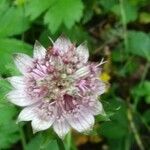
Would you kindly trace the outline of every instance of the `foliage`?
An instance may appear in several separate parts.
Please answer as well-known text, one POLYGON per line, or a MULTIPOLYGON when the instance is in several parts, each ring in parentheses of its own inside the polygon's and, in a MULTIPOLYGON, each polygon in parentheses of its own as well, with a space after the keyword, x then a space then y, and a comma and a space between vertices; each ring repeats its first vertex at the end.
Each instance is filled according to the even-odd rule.
POLYGON ((150 139, 149 135, 150 131, 150 79, 149 75, 150 65, 150 13, 149 9, 150 5, 149 0, 63 0, 0 0, 0 87, 0 149, 15 149, 18 145, 20 149, 24 149, 28 150, 35 149, 52 149, 59 150, 63 149, 70 150, 85 149, 89 148, 98 149, 107 148, 111 150, 149 149, 150 143, 150 139), (8 102, 5 96, 11 87, 5 79, 10 76, 19 74, 14 65, 12 55, 17 52, 22 52, 31 55, 34 41, 38 40, 47 47, 50 45, 49 36, 54 39, 63 32, 70 37, 72 41, 78 44, 87 40, 90 51, 90 57, 91 61, 99 61, 103 56, 107 61, 103 70, 105 77, 110 80, 107 93, 101 98, 104 108, 103 114, 96 117, 96 123, 93 132, 88 133, 86 143, 82 136, 73 131, 72 136, 68 135, 62 142, 51 130, 33 135, 29 123, 18 126, 16 123, 17 116, 19 112, 19 108, 12 105, 8 102), (78 145, 74 139, 76 135, 81 136, 81 141, 82 145, 78 145), (94 136, 101 139, 98 143, 88 140, 94 136), (90 148, 91 145, 95 147, 90 148))
POLYGON ((18 141, 20 137, 18 125, 17 127, 16 122, 14 119, 14 118, 17 114, 17 109, 13 106, 12 106, 6 101, 5 100, 5 96, 8 91, 9 91, 8 88, 9 86, 7 82, 2 80, 0 80, 0 94, 1 92, 0 98, 1 102, 0 100, 0 140, 1 138, 0 143, 0 149, 8 148, 14 143, 18 141))

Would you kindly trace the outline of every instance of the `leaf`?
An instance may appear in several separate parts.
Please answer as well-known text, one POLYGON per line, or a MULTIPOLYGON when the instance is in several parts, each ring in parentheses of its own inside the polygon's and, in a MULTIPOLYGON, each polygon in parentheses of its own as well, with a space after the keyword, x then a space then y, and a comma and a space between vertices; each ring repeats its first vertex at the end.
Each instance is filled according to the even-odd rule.
POLYGON ((29 54, 31 54, 32 50, 31 52, 32 47, 31 46, 27 44, 22 41, 16 40, 17 39, 13 39, 3 38, 5 39, 0 39, 0 57, 1 55, 0 64, 1 64, 0 67, 0 74, 11 74, 13 72, 17 72, 13 70, 15 69, 13 68, 16 68, 13 62, 12 54, 17 52, 21 52, 29 54))
POLYGON ((102 131, 100 133, 106 137, 108 138, 117 139, 122 137, 126 135, 127 131, 128 130, 125 130, 123 126, 122 126, 117 122, 109 122, 102 124, 100 130, 102 131))
MULTIPOLYGON (((92 43, 90 43, 92 39, 88 33, 89 32, 87 32, 80 26, 76 26, 78 25, 74 26, 69 30, 65 30, 65 34, 66 33, 68 37, 70 37, 71 40, 78 44, 81 44, 82 41, 86 41, 91 44, 92 43)), ((88 45, 89 48, 91 45, 88 45)))
MULTIPOLYGON (((84 14, 82 18, 82 23, 85 24, 89 22, 92 18, 94 15, 94 11, 93 6, 94 8, 95 4, 96 1, 87 0, 85 4, 84 2, 84 14)), ((98 9, 99 9, 99 8, 98 7, 98 9)))
POLYGON ((110 121, 109 115, 114 115, 112 114, 101 114, 97 116, 96 117, 96 121, 99 122, 106 121, 110 121))
POLYGON ((121 69, 120 67, 117 72, 118 74, 119 75, 123 77, 132 76, 139 68, 139 62, 132 58, 126 60, 127 62, 124 66, 123 68, 121 65, 121 69), (135 61, 134 63, 132 62, 135 61))
POLYGON ((19 129, 14 118, 16 116, 17 112, 16 108, 9 104, 5 98, 6 93, 10 90, 9 85, 5 80, 0 80, 0 149, 5 149, 11 147, 12 144, 18 141, 20 137, 19 133, 19 129))
POLYGON ((5 80, 0 77, 0 102, 2 102, 2 99, 3 101, 5 94, 6 96, 7 91, 8 93, 11 88, 9 83, 5 80))
POLYGON ((145 12, 141 12, 139 18, 140 22, 143 23, 147 24, 150 23, 150 13, 145 12))
POLYGON ((40 142, 42 138, 41 135, 38 135, 33 138, 32 139, 27 145, 26 148, 26 150, 34 150, 32 149, 40 150, 40 142))
POLYGON ((150 81, 146 81, 146 80, 142 83, 144 84, 139 84, 133 88, 131 92, 134 98, 137 98, 135 97, 140 98, 142 97, 142 99, 145 98, 145 100, 149 105, 150 103, 150 81))
MULTIPOLYGON (((19 134, 19 130, 17 126, 15 121, 13 120, 7 120, 7 122, 4 122, 4 123, 0 125, 0 149, 5 149, 11 147, 11 145, 15 143, 19 140, 20 136, 19 134)), ((5 109, 5 113, 7 110, 8 109, 5 109)), ((0 113, 4 113, 3 112, 0 111, 0 113)), ((6 114, 2 114, 4 115, 6 114)), ((11 113, 12 115, 12 112, 11 113)))
POLYGON ((148 111, 144 112, 143 117, 148 124, 150 124, 150 116, 149 118, 150 114, 150 110, 146 110, 148 111))
POLYGON ((39 0, 31 0, 33 1, 29 0, 28 0, 26 5, 25 6, 25 12, 27 16, 29 16, 31 21, 32 21, 38 17, 52 5, 55 1, 56 0, 42 0, 42 2, 39 0))
MULTIPOLYGON (((137 7, 136 8, 133 4, 132 6, 129 2, 125 2, 124 0, 123 6, 123 10, 125 14, 125 19, 126 23, 132 22, 136 20, 138 16, 138 12, 137 7)), ((120 4, 117 5, 116 4, 113 8, 112 6, 112 12, 118 16, 120 21, 122 21, 122 17, 120 4)))
POLYGON ((150 38, 147 34, 143 32, 129 31, 128 34, 128 48, 127 52, 129 52, 129 53, 144 57, 145 58, 150 61, 150 38))
POLYGON ((114 6, 118 4, 118 0, 100 0, 99 2, 103 7, 106 11, 110 11, 114 6))
POLYGON ((42 134, 39 134, 36 136, 27 144, 26 149, 27 150, 34 150, 32 149, 41 150, 51 150, 49 149, 55 150, 59 150, 59 148, 56 140, 54 139, 49 138, 48 140, 50 141, 46 144, 44 146, 43 143, 44 141, 43 140, 44 138, 42 134))
POLYGON ((0 4, 0 9, 2 6, 2 10, 0 12, 0 37, 4 37, 9 36, 21 34, 29 28, 29 22, 27 17, 26 19, 24 12, 23 7, 19 6, 17 7, 13 6, 11 7, 7 5, 9 4, 5 3, 1 3, 3 4, 0 4))
POLYGON ((23 6, 25 4, 26 0, 15 0, 14 4, 19 6, 23 6))
POLYGON ((81 1, 82 0, 75 0, 77 1, 71 0, 57 0, 49 9, 46 14, 44 18, 44 22, 49 25, 48 26, 51 32, 54 33, 57 31, 61 24, 64 24, 67 28, 71 28, 75 23, 76 22, 77 22, 81 19, 83 10, 83 5, 81 1))
POLYGON ((107 105, 104 105, 104 108, 106 112, 106 114, 109 114, 111 110, 111 112, 113 112, 113 115, 110 115, 110 121, 105 122, 101 123, 99 130, 98 128, 99 134, 100 134, 104 136, 109 139, 117 139, 122 138, 127 135, 128 129, 128 125, 127 125, 128 123, 126 113, 126 108, 125 103, 120 99, 117 98, 113 100, 111 100, 110 105, 109 103, 110 107, 111 108, 107 108, 107 105), (116 111, 113 111, 111 109, 114 108, 115 106, 116 111), (119 106, 119 107, 117 106, 118 104, 119 106), (119 100, 115 100, 117 99, 118 99, 119 100))

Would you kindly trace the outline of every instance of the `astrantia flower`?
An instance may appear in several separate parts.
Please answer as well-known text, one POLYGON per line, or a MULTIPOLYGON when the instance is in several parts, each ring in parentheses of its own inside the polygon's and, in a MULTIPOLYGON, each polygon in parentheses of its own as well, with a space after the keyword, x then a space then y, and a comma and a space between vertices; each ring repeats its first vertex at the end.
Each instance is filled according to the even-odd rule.
POLYGON ((98 99, 98 96, 105 92, 105 84, 99 79, 100 71, 101 71, 100 64, 92 63, 88 62, 89 54, 87 47, 83 43, 77 47, 69 41, 71 40, 61 36, 53 43, 53 46, 46 49, 37 41, 35 41, 33 58, 30 57, 24 54, 14 54, 15 64, 22 74, 22 76, 16 76, 8 78, 9 81, 15 89, 7 94, 8 99, 13 103, 24 108, 19 114, 18 121, 31 121, 32 127, 34 132, 45 130, 53 126, 54 131, 58 134, 59 137, 63 138, 69 131, 72 128, 80 132, 86 131, 92 128, 94 124, 94 115, 102 113, 102 106, 98 99))

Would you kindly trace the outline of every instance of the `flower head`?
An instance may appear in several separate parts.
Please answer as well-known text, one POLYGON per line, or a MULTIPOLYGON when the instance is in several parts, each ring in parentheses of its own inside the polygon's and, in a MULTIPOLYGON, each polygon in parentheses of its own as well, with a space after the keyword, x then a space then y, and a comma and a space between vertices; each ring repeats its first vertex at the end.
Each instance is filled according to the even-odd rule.
POLYGON ((98 100, 98 96, 105 92, 105 85, 99 78, 100 73, 101 69, 99 64, 93 63, 88 62, 89 52, 85 44, 82 44, 77 47, 69 41, 71 40, 61 36, 53 43, 53 46, 46 49, 37 41, 35 41, 33 58, 30 57, 24 54, 18 54, 20 53, 14 55, 15 60, 15 64, 22 74, 22 76, 15 76, 8 78, 9 82, 11 83, 14 88, 12 91, 7 94, 8 99, 13 103, 24 108, 19 114, 18 121, 31 121, 32 127, 34 132, 47 129, 52 126, 54 130, 58 135, 60 137, 64 137, 69 131, 72 128, 80 132, 83 132, 91 129, 94 124, 94 115, 102 113, 102 105, 98 100))

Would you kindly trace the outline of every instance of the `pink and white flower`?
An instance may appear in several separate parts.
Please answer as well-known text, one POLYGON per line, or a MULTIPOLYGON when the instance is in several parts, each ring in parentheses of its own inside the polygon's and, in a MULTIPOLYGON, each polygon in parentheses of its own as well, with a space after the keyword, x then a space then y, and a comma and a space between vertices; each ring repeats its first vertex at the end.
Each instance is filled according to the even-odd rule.
POLYGON ((37 40, 34 46, 33 58, 30 57, 24 54, 19 53, 14 55, 15 60, 15 64, 22 74, 22 76, 14 76, 7 79, 12 85, 15 88, 7 94, 9 101, 24 108, 19 114, 18 121, 31 121, 32 127, 34 132, 45 130, 53 126, 54 131, 58 134, 59 137, 63 138, 69 131, 72 128, 80 132, 86 131, 92 128, 94 124, 94 115, 102 114, 102 105, 98 99, 99 95, 104 93, 106 88, 105 85, 99 78, 101 70, 100 66, 101 64, 92 63, 88 62, 89 54, 88 49, 85 44, 82 44, 77 47, 68 39, 62 36, 61 36, 52 44, 54 45, 46 50, 37 40))

